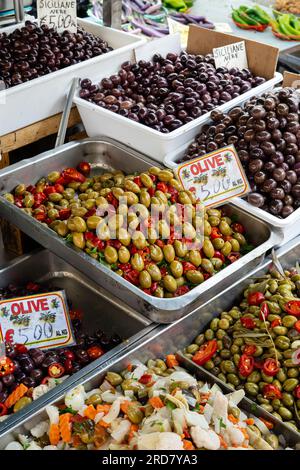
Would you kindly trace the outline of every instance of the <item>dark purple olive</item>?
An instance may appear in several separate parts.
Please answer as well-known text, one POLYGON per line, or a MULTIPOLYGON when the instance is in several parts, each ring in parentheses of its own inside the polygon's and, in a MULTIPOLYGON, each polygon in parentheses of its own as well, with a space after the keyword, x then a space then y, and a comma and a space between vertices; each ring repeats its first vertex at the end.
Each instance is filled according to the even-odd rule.
POLYGON ((283 168, 275 168, 272 174, 273 177, 275 181, 279 182, 282 181, 286 178, 286 173, 283 168))
POLYGON ((292 192, 291 190, 293 196, 298 199, 300 198, 300 183, 295 183, 297 184, 293 185, 292 190, 292 192))
POLYGON ((34 383, 39 384, 42 380, 44 376, 44 374, 42 370, 40 369, 34 369, 32 372, 31 370, 30 377, 36 382, 34 383))
POLYGON ((10 387, 14 384, 15 380, 15 376, 13 374, 9 374, 3 377, 2 378, 3 385, 8 388, 10 387))
POLYGON ((277 187, 277 183, 274 179, 270 178, 265 181, 262 187, 263 191, 267 193, 271 192, 271 191, 277 187))
POLYGON ((26 387, 31 388, 35 387, 36 383, 34 379, 30 377, 25 377, 23 381, 22 379, 22 382, 26 387))
POLYGON ((0 392, 0 403, 4 403, 6 400, 8 396, 8 392, 7 391, 4 391, 0 392))
POLYGON ((285 192, 284 191, 281 187, 278 187, 274 189, 270 192, 270 195, 272 199, 276 199, 283 200, 285 196, 285 192))
POLYGON ((79 363, 81 363, 85 364, 89 362, 89 357, 87 352, 83 349, 79 349, 75 351, 75 355, 79 363))
POLYGON ((270 212, 274 215, 279 215, 283 208, 283 203, 282 201, 277 199, 272 199, 269 204, 269 208, 270 212))
POLYGON ((281 212, 281 216, 284 218, 286 218, 290 216, 294 211, 293 207, 290 205, 286 205, 282 208, 281 212))
POLYGON ((296 172, 292 170, 288 170, 286 173, 286 178, 292 185, 296 183, 297 181, 297 174, 296 172))
POLYGON ((45 358, 45 354, 42 350, 38 349, 31 349, 29 352, 30 355, 35 365, 37 366, 41 365, 45 358))
POLYGON ((263 196, 261 194, 253 192, 249 194, 247 199, 250 204, 256 207, 262 207, 264 204, 265 200, 263 196))

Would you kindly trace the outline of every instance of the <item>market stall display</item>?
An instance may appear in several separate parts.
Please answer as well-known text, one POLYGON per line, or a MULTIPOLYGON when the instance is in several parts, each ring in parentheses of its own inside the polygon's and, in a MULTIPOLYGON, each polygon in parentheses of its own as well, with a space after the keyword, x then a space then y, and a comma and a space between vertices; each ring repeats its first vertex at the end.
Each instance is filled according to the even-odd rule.
MULTIPOLYGON (((66 236, 70 229, 76 233, 74 240, 82 248, 87 247, 91 254, 98 259, 94 259, 89 255, 60 237, 45 224, 41 224, 37 219, 45 219, 45 213, 43 209, 47 196, 42 192, 37 192, 35 197, 31 194, 26 195, 26 200, 42 206, 37 212, 35 218, 27 214, 30 209, 20 210, 21 201, 15 205, 11 196, 4 197, 4 193, 14 190, 17 180, 21 183, 20 187, 21 191, 35 183, 49 174, 55 178, 67 168, 73 168, 81 164, 83 159, 92 166, 94 174, 99 175, 110 172, 109 177, 104 177, 108 182, 114 174, 123 182, 123 176, 120 171, 127 175, 147 173, 154 163, 145 157, 115 142, 101 139, 99 141, 87 140, 80 143, 73 143, 31 159, 25 163, 16 164, 13 168, 2 169, 1 176, 4 185, 0 199, 1 214, 18 225, 26 232, 49 248, 62 256, 79 269, 84 271, 89 277, 96 278, 100 284, 116 295, 123 297, 125 301, 152 320, 165 323, 176 320, 193 309, 193 302, 203 302, 210 289, 218 287, 218 279, 222 279, 224 283, 229 285, 233 278, 239 276, 239 270, 256 266, 261 260, 267 249, 273 246, 276 241, 276 235, 269 230, 268 226, 240 210, 232 210, 232 206, 228 204, 221 209, 226 218, 221 221, 220 212, 211 213, 212 218, 207 221, 206 226, 207 233, 213 232, 211 223, 220 227, 215 236, 220 238, 228 236, 237 231, 234 225, 234 218, 245 228, 245 234, 248 244, 252 245, 252 250, 239 259, 239 254, 234 251, 239 245, 235 242, 231 243, 224 239, 220 241, 219 249, 215 248, 211 241, 206 241, 207 250, 202 255, 207 270, 202 265, 200 269, 204 272, 207 279, 190 290, 185 288, 185 294, 174 298, 174 293, 179 287, 171 272, 167 274, 166 269, 173 259, 173 246, 166 248, 167 242, 163 240, 159 241, 160 246, 153 244, 152 251, 156 250, 153 259, 162 261, 161 254, 161 246, 165 251, 164 258, 169 260, 164 267, 163 271, 168 288, 174 290, 167 295, 173 299, 156 297, 145 292, 127 280, 130 276, 125 268, 126 279, 110 268, 110 264, 99 263, 99 257, 105 260, 105 255, 101 252, 106 249, 107 259, 112 263, 117 262, 119 257, 114 246, 105 247, 100 241, 98 247, 100 251, 98 255, 97 242, 94 231, 99 220, 87 212, 96 208, 96 199, 88 201, 88 207, 77 207, 79 210, 78 215, 73 214, 75 223, 64 222, 54 221, 54 226, 59 224, 60 230, 64 227, 65 233, 60 234, 66 236), (223 257, 225 258, 233 251, 232 259, 228 258, 226 269, 219 272, 223 257), (209 261, 209 256, 214 257, 215 251, 223 250, 222 254, 215 260, 209 261), (82 217, 86 214, 91 215, 89 231, 85 221, 82 217), (83 233, 87 231, 92 232, 85 240, 83 233), (208 277, 209 271, 215 275, 208 277), (212 268, 212 261, 217 266, 212 268), (228 227, 228 222, 233 228, 228 227), (223 278, 226 272, 226 279, 223 278), (218 216, 214 218, 213 214, 218 216), (233 263, 229 262, 237 260, 233 263)), ((146 187, 143 192, 137 183, 129 179, 126 191, 134 203, 140 200, 137 194, 141 193, 144 204, 151 197, 146 187)), ((108 183, 108 187, 101 189, 103 196, 97 195, 98 202, 107 204, 103 197, 110 194, 109 198, 118 208, 118 203, 115 199, 110 186, 115 183, 108 183)), ((194 220, 181 228, 187 231, 177 241, 181 242, 183 237, 192 241, 195 237, 194 220)), ((153 206, 160 204, 164 207, 168 200, 164 192, 157 188, 153 206)), ((166 170, 161 172, 162 177, 165 181, 158 181, 154 178, 157 184, 162 183, 159 187, 164 188, 167 181, 172 179, 172 173, 166 170)), ((89 192, 80 196, 84 206, 93 188, 88 188, 88 181, 80 188, 89 192)), ((135 266, 144 269, 140 259, 140 253, 129 253, 132 257, 135 266)), ((141 237, 139 233, 136 242, 137 246, 142 245, 144 249, 149 244, 144 235, 141 237)), ((52 205, 59 200, 64 200, 61 193, 48 196, 53 199, 52 205)), ((244 242, 244 234, 239 233, 235 235, 242 249, 244 242)), ((72 173, 84 178, 76 169, 64 172, 72 179, 72 173)), ((70 215, 70 208, 61 206, 67 220, 70 215)), ((166 231, 166 221, 159 223, 161 233, 166 231)), ((111 239, 104 224, 104 241, 111 239)), ((59 180, 45 193, 55 190, 55 184, 60 185, 64 180, 59 180)), ((72 200, 74 188, 68 188, 67 193, 72 200)), ((197 271, 197 282, 202 281, 201 272, 197 271)), ((55 206, 49 215, 58 215, 55 206)), ((112 223, 110 230, 117 227, 117 220, 112 223)), ((129 254, 123 247, 122 252, 123 258, 129 254)), ((45 181, 42 180, 38 190, 43 189, 45 181)), ((79 188, 81 183, 77 180, 74 187, 79 188)), ((190 285, 195 274, 191 272, 190 285)), ((116 195, 120 194, 121 188, 117 188, 116 195)), ((199 254, 196 255, 198 260, 194 266, 200 262, 199 254)), ((144 181, 149 181, 149 175, 145 176, 144 181)), ((140 207, 143 214, 146 212, 144 207, 140 207)), ((186 279, 180 279, 180 282, 186 283, 186 279)), ((173 196, 177 194, 174 186, 173 196)), ((136 219, 136 213, 130 216, 136 219)), ((79 204, 76 200, 71 203, 79 204)), ((160 169, 154 171, 159 174, 160 169)), ((146 273, 145 278, 150 279, 146 273)), ((135 223, 134 230, 138 227, 135 223)), ((164 287, 164 293, 168 289, 164 287)), ((192 259, 196 260, 196 256, 192 259)), ((118 269, 117 265, 114 269, 118 269)))
POLYGON ((293 14, 300 15, 300 9, 299 2, 296 0, 276 0, 275 6, 276 10, 282 11, 284 12, 288 12, 293 14))

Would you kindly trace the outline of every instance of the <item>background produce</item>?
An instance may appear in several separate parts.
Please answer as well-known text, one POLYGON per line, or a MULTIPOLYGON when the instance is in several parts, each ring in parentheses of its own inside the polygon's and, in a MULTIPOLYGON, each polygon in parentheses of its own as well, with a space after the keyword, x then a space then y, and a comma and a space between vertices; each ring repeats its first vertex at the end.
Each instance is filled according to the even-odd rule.
MULTIPOLYGON (((6 345, 7 362, 12 366, 11 373, 0 374, 0 417, 18 411, 59 383, 61 377, 74 374, 86 365, 104 354, 122 341, 116 333, 110 337, 101 330, 97 330, 91 335, 84 334, 81 323, 82 313, 76 310, 72 310, 72 302, 68 300, 72 325, 77 345, 73 347, 42 350, 35 348, 29 350, 23 345, 6 345)), ((26 286, 20 286, 10 285, 0 291, 0 300, 53 291, 53 287, 38 284, 30 281, 26 286)))
POLYGON ((193 361, 202 366, 223 381, 228 383, 237 389, 244 389, 249 397, 257 402, 266 410, 270 412, 299 431, 300 425, 300 386, 299 382, 300 344, 300 301, 299 297, 300 277, 297 268, 285 272, 285 278, 274 269, 270 274, 250 285, 244 292, 244 297, 239 306, 233 306, 230 311, 222 313, 211 321, 206 330, 195 339, 194 343, 186 348, 185 352, 193 361))
POLYGON ((233 108, 229 113, 225 115, 217 111, 212 112, 213 124, 204 126, 194 142, 189 147, 183 161, 200 156, 229 144, 234 144, 247 175, 253 191, 248 197, 249 203, 282 218, 286 218, 295 210, 300 207, 300 183, 299 179, 300 153, 300 137, 299 112, 300 96, 294 89, 286 88, 279 91, 269 92, 260 97, 255 97, 251 99, 242 107, 233 108))
POLYGON ((203 224, 202 215, 196 212, 196 199, 192 192, 183 190, 172 171, 153 167, 141 174, 125 176, 121 171, 90 176, 90 165, 86 162, 81 162, 77 169, 69 168, 59 172, 53 172, 33 186, 18 185, 13 194, 5 194, 6 199, 39 221, 46 224, 69 242, 110 268, 129 282, 137 286, 150 295, 169 298, 183 295, 252 249, 247 243, 245 231, 243 225, 228 217, 221 210, 210 209, 205 213, 203 247, 199 246, 203 224), (160 220, 151 219, 151 205, 160 207, 162 214, 160 220), (117 214, 111 214, 105 224, 99 214, 107 213, 109 204, 113 205, 117 214), (133 204, 139 204, 138 210, 142 222, 130 208, 133 204), (190 222, 182 218, 184 208, 191 213, 190 222), (193 248, 187 246, 188 241, 196 244, 193 248), (126 202, 119 203, 121 197, 126 198, 126 202), (123 215, 128 214, 128 225, 123 215))
POLYGON ((264 78, 254 76, 249 69, 241 71, 236 68, 229 70, 223 67, 215 69, 213 55, 193 55, 183 52, 179 55, 170 52, 164 59, 160 54, 155 54, 151 62, 141 60, 136 64, 128 62, 123 63, 118 74, 102 79, 101 84, 94 84, 87 79, 81 81, 80 97, 120 115, 141 123, 163 133, 169 133, 220 105, 232 99, 265 82, 264 78))
POLYGON ((0 80, 3 80, 7 88, 26 82, 33 79, 81 62, 93 57, 101 55, 112 50, 110 46, 100 38, 79 29, 76 34, 65 32, 61 34, 57 33, 54 29, 50 29, 45 25, 38 27, 36 23, 26 21, 24 27, 18 28, 13 32, 9 34, 0 32, 0 80))
POLYGON ((298 0, 276 0, 275 6, 276 10, 287 12, 294 14, 300 15, 300 5, 298 0))

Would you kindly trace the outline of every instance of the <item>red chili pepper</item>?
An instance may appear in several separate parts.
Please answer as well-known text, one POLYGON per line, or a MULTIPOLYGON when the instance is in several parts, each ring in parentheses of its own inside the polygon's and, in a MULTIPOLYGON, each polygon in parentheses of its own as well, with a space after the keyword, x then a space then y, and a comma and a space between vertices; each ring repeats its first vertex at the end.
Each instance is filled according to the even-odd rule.
POLYGON ((143 288, 143 290, 142 288, 143 292, 149 295, 152 295, 152 292, 150 288, 143 288))
POLYGON ((148 192, 151 198, 152 197, 153 197, 155 193, 155 189, 151 187, 152 188, 148 188, 148 192))
POLYGON ((167 268, 163 266, 164 267, 160 267, 160 271, 163 278, 165 276, 169 273, 168 272, 167 268))
POLYGON ((23 344, 20 344, 18 343, 14 345, 14 347, 15 351, 19 354, 27 353, 28 351, 27 347, 23 344))
POLYGON ((247 354, 245 355, 251 356, 256 352, 257 348, 255 345, 246 345, 243 350, 243 354, 247 354))
POLYGON ((138 285, 139 283, 139 272, 135 270, 131 270, 133 271, 125 272, 123 278, 134 285, 138 285))
POLYGON ((203 344, 199 349, 194 355, 192 359, 193 361, 194 362, 200 366, 204 364, 213 357, 217 350, 217 341, 218 340, 214 339, 203 344))
POLYGON ((49 376, 53 378, 58 378, 62 376, 65 372, 65 370, 63 366, 59 363, 54 363, 49 366, 48 371, 49 376))
POLYGON ((299 320, 294 324, 294 328, 296 329, 296 331, 300 333, 300 320, 299 320))
POLYGON ((34 204, 34 208, 36 208, 40 206, 47 198, 47 197, 44 193, 40 192, 34 195, 34 199, 35 203, 34 204))
POLYGON ((153 282, 151 286, 151 294, 153 294, 156 290, 158 286, 158 282, 153 282))
POLYGON ((300 385, 298 384, 294 390, 294 392, 293 392, 295 397, 298 399, 300 399, 300 385))
POLYGON ((242 354, 242 356, 240 358, 238 366, 239 372, 243 377, 248 377, 252 372, 254 368, 254 358, 245 354, 242 354))
POLYGON ((279 369, 279 366, 276 360, 272 358, 268 358, 264 361, 263 368, 263 372, 268 376, 274 376, 278 373, 279 369))
POLYGON ((59 219, 62 220, 67 220, 71 215, 71 209, 67 208, 66 208, 59 210, 59 219))
POLYGON ((177 190, 173 187, 169 185, 168 184, 167 191, 171 196, 170 199, 173 203, 177 202, 179 193, 178 190, 177 190))
POLYGON ((213 240, 217 238, 221 238, 222 236, 222 234, 220 233, 218 228, 216 227, 212 227, 211 234, 210 233, 210 238, 213 240))
POLYGON ((140 188, 143 187, 143 186, 140 176, 136 176, 133 180, 135 184, 137 184, 140 188))
POLYGON ((119 203, 118 204, 118 200, 115 197, 111 191, 106 197, 107 201, 116 208, 117 208, 119 203))
POLYGON ((85 232, 84 236, 85 238, 85 240, 93 242, 91 241, 93 241, 95 237, 94 233, 90 232, 85 232))
POLYGON ((91 360, 93 360, 97 359, 102 356, 105 352, 104 351, 100 346, 96 345, 89 347, 87 350, 88 355, 91 360))
POLYGON ((145 385, 149 383, 151 383, 152 379, 152 375, 150 374, 143 374, 139 380, 140 383, 145 385))
POLYGON ((48 217, 46 217, 44 221, 44 224, 45 222, 48 226, 49 225, 54 221, 48 217))
POLYGON ((84 216, 84 219, 86 219, 90 217, 95 215, 96 213, 96 208, 93 208, 89 210, 88 211, 84 216))
POLYGON ((60 194, 64 192, 65 189, 63 185, 59 183, 57 183, 54 185, 55 191, 55 192, 60 193, 60 194))
POLYGON ((186 261, 182 262, 183 270, 184 273, 186 273, 186 272, 191 270, 195 270, 197 269, 195 265, 189 262, 186 261))
POLYGON ((104 241, 99 239, 98 237, 94 236, 93 240, 92 242, 95 247, 100 251, 103 251, 105 248, 105 243, 104 241))
POLYGON ((162 191, 163 193, 167 193, 168 191, 168 187, 166 183, 162 182, 158 182, 156 186, 156 190, 162 191))
POLYGON ((133 255, 139 252, 138 251, 138 250, 136 246, 134 245, 133 244, 130 248, 130 254, 133 255))
POLYGON ((254 320, 252 318, 246 317, 241 317, 240 321, 241 321, 242 326, 246 328, 251 330, 255 328, 256 324, 254 320))
POLYGON ((5 356, 0 358, 0 377, 4 377, 8 375, 13 374, 14 370, 15 370, 15 366, 12 360, 8 357, 5 356))
POLYGON ((285 304, 284 308, 286 312, 297 317, 300 316, 300 301, 296 300, 292 301, 290 301, 285 304))
POLYGON ((158 247, 163 248, 165 244, 164 244, 163 240, 158 239, 155 243, 158 247))
POLYGON ((115 249, 119 250, 122 246, 122 243, 118 240, 111 240, 111 247, 112 245, 115 249))
POLYGON ((8 408, 2 403, 0 403, 0 416, 4 416, 8 414, 8 408))
POLYGON ((252 306, 259 306, 265 299, 265 297, 263 293, 259 292, 253 292, 248 295, 248 299, 247 300, 249 305, 252 306))
POLYGON ((55 184, 60 184, 64 186, 70 182, 71 181, 67 178, 65 178, 61 176, 56 180, 55 184))
POLYGON ((65 358, 71 360, 71 361, 75 360, 75 356, 74 352, 70 350, 66 350, 64 353, 65 358))
POLYGON ((260 320, 264 320, 265 318, 265 321, 270 313, 270 311, 267 303, 265 301, 261 306, 260 312, 259 316, 260 320))
POLYGON ((156 182, 157 178, 157 176, 152 174, 149 175, 153 182, 156 182))
POLYGON ((237 261, 241 257, 240 253, 232 253, 228 255, 227 258, 231 263, 233 263, 237 261))
POLYGON ((77 167, 77 168, 83 175, 88 176, 91 170, 91 165, 87 162, 80 162, 77 167))
POLYGON ((42 385, 46 384, 46 386, 50 378, 51 377, 47 376, 43 378, 41 382, 41 384, 44 384, 42 385))
POLYGON ((51 194, 55 193, 56 191, 54 186, 49 186, 45 187, 45 188, 43 192, 44 192, 44 193, 47 197, 51 194))
POLYGON ((280 326, 282 323, 280 319, 276 319, 272 321, 271 324, 271 328, 273 328, 277 326, 280 326))
POLYGON ((86 179, 84 175, 74 168, 68 168, 64 170, 63 171, 61 175, 66 181, 71 182, 71 181, 83 183, 86 179))
POLYGON ((174 294, 174 297, 178 297, 183 295, 190 291, 190 288, 186 285, 182 286, 180 286, 176 291, 174 294))
POLYGON ((72 373, 73 369, 73 365, 72 360, 67 358, 67 360, 66 358, 63 364, 64 370, 65 368, 65 373, 68 374, 72 373))
POLYGON ((215 250, 214 257, 214 258, 218 258, 219 259, 224 263, 225 261, 225 257, 221 252, 217 250, 216 252, 215 250))
POLYGON ((276 398, 280 399, 282 398, 282 394, 278 387, 274 385, 270 384, 266 384, 263 388, 263 394, 264 398, 271 399, 276 399, 276 398))
POLYGON ((118 268, 122 270, 124 272, 128 272, 132 270, 132 267, 130 263, 119 263, 118 266, 118 268))
POLYGON ((36 191, 36 187, 32 185, 28 185, 30 186, 27 186, 26 191, 31 192, 29 193, 34 194, 36 191))
POLYGON ((40 213, 39 213, 35 215, 34 214, 34 218, 40 222, 46 222, 44 221, 48 218, 47 217, 46 213, 42 212, 40 213))
POLYGON ((245 229, 243 225, 239 223, 235 223, 231 225, 233 226, 231 227, 234 232, 237 232, 243 234, 245 231, 245 229))
MULTIPOLYGON (((28 282, 26 286, 26 290, 27 290, 31 292, 37 292, 41 289, 40 288, 39 284, 32 282, 28 282)), ((23 346, 22 344, 21 346, 23 346)))

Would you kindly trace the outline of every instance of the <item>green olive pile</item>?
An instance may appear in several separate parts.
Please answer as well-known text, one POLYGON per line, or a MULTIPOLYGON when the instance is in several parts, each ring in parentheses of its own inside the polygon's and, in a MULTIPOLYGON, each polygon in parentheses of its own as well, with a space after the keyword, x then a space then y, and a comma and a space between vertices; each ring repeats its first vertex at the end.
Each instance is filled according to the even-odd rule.
POLYGON ((195 194, 183 189, 171 170, 154 167, 138 175, 125 175, 120 171, 109 172, 91 177, 90 166, 87 162, 81 162, 77 168, 68 168, 59 173, 55 171, 40 180, 33 186, 17 185, 13 194, 9 193, 4 196, 7 200, 52 229, 59 235, 96 259, 105 264, 128 281, 142 289, 147 294, 162 298, 168 298, 183 295, 229 264, 235 261, 250 248, 244 235, 245 230, 243 225, 232 220, 222 210, 210 209, 205 213, 204 224, 197 210, 195 194), (150 215, 154 205, 159 206, 161 217, 154 221, 150 215), (202 248, 199 242, 200 238, 198 228, 200 224, 204 240, 202 248), (183 216, 183 212, 190 214, 189 221, 183 216), (191 250, 190 242, 196 243, 191 250), (132 210, 136 206, 139 211, 132 210))
POLYGON ((273 415, 299 430, 300 426, 300 348, 300 297, 300 274, 295 270, 285 272, 285 277, 274 271, 259 282, 250 285, 244 292, 244 298, 239 307, 235 306, 227 312, 223 311, 219 317, 213 319, 206 330, 195 339, 194 344, 189 345, 184 351, 187 356, 217 377, 237 389, 245 389, 246 394, 273 415))

